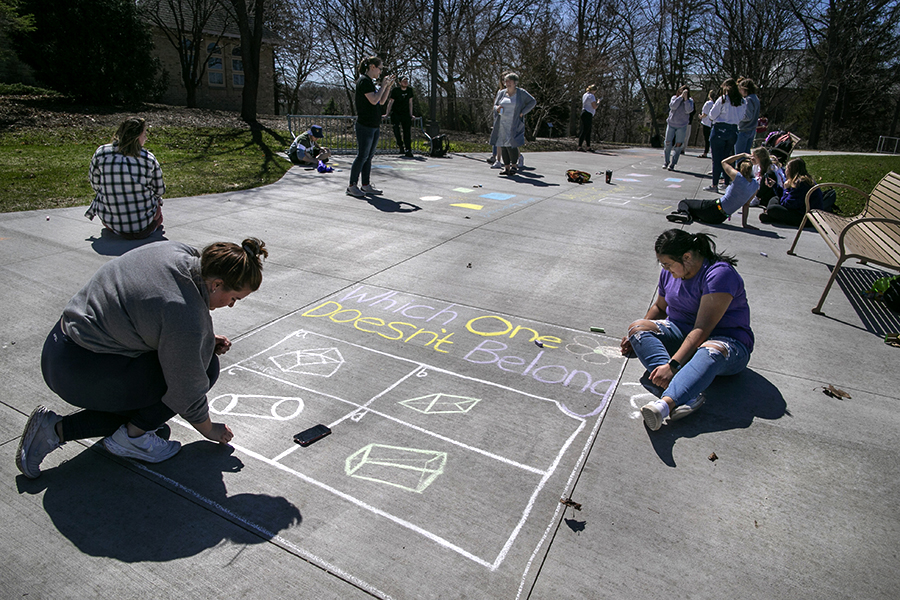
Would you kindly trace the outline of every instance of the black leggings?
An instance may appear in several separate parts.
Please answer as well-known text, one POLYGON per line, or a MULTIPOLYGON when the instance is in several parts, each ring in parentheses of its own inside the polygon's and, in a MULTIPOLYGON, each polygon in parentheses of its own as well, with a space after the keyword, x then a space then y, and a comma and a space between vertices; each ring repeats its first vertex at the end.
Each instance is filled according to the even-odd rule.
MULTIPOLYGON (((44 343, 41 359, 42 372, 47 386, 69 404, 84 409, 62 419, 63 439, 67 441, 93 437, 104 437, 112 434, 122 425, 129 422, 145 431, 153 431, 177 414, 160 400, 167 390, 164 374, 155 351, 132 357, 119 354, 105 354, 92 352, 78 345, 62 332, 58 321, 44 343)), ((210 389, 219 376, 219 359, 214 353, 207 370, 210 389)))
POLYGON ((686 212, 690 214, 692 219, 706 223, 715 224, 719 224, 723 222, 727 219, 727 215, 720 209, 717 200, 686 199, 679 202, 678 209, 679 212, 686 212))
POLYGON ((593 116, 590 112, 582 110, 580 121, 581 121, 581 127, 579 137, 578 146, 581 148, 583 141, 589 149, 591 145, 592 122, 593 116))
POLYGON ((704 154, 709 154, 710 148, 710 144, 709 140, 711 131, 711 126, 703 125, 704 138, 705 144, 704 150, 704 154))
POLYGON ((517 147, 501 147, 501 158, 504 165, 509 166, 517 166, 519 155, 519 151, 517 147))
MULTIPOLYGON (((765 222, 786 224, 798 228, 806 212, 792 210, 783 206, 776 201, 774 201, 766 208, 765 213, 766 217, 761 216, 760 220, 765 222)), ((807 226, 812 225, 808 221, 807 226)))

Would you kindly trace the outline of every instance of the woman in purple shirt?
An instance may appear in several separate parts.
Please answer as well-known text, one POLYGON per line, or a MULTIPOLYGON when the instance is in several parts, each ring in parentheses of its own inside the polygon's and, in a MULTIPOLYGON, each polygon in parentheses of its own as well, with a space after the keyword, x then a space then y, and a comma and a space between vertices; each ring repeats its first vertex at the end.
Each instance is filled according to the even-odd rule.
POLYGON ((735 269, 736 259, 717 252, 711 236, 702 233, 692 234, 675 228, 660 234, 655 245, 657 259, 662 267, 656 300, 643 319, 633 322, 621 343, 622 355, 637 356, 648 372, 650 381, 661 390, 660 398, 642 407, 641 412, 648 429, 657 430, 667 418, 672 422, 696 411, 705 401, 704 391, 717 375, 734 375, 746 367, 754 345, 754 337, 750 327, 749 310, 743 281, 735 269))

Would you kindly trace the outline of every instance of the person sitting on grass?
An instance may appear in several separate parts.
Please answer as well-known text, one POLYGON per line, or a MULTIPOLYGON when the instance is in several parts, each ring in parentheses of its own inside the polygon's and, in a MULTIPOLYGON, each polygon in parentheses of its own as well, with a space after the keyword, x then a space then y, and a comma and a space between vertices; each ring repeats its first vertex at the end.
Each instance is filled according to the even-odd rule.
POLYGON ((313 125, 304 133, 297 136, 292 143, 287 154, 292 163, 299 166, 309 165, 316 166, 320 162, 327 163, 331 156, 330 149, 319 146, 318 141, 324 138, 323 128, 318 125, 313 125))
MULTIPOLYGON (((760 221, 764 223, 779 223, 798 227, 802 221, 807 209, 806 196, 815 183, 809 174, 803 159, 796 158, 789 161, 785 168, 785 176, 784 189, 778 202, 771 201, 764 212, 759 215, 760 221)), ((823 209, 823 194, 818 188, 810 198, 809 209, 823 209)))
POLYGON ((760 186, 752 174, 753 165, 750 160, 743 160, 751 156, 745 153, 741 153, 722 160, 722 169, 732 181, 721 198, 717 199, 686 199, 679 202, 678 210, 666 216, 668 220, 673 222, 690 223, 695 219, 702 222, 712 224, 719 224, 723 222, 739 209, 742 209, 742 227, 746 229, 758 229, 747 222, 749 214, 750 203, 760 186), (733 165, 738 159, 742 161, 738 170, 733 165))
POLYGON ((754 336, 750 326, 750 313, 743 280, 735 269, 736 259, 717 252, 711 236, 702 233, 692 234, 680 229, 670 229, 660 234, 655 244, 656 257, 662 268, 659 278, 657 298, 643 318, 631 323, 626 336, 621 339, 621 351, 624 356, 636 356, 648 372, 650 381, 660 390, 660 398, 640 408, 646 426, 651 430, 658 430, 666 419, 674 421, 692 414, 705 402, 705 390, 718 375, 734 375, 747 367, 754 344, 754 336))

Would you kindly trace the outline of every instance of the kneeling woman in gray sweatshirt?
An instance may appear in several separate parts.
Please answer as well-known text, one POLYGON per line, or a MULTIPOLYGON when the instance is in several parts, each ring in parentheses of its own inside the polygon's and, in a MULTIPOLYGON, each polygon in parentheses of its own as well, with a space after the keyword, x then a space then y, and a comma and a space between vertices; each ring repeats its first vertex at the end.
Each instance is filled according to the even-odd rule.
POLYGON ((210 310, 230 306, 259 288, 262 280, 262 261, 268 254, 263 241, 250 237, 241 244, 218 242, 200 251, 185 244, 169 241, 150 244, 133 250, 105 264, 69 302, 45 342, 40 362, 46 384, 67 403, 84 410, 62 417, 39 405, 27 421, 16 456, 16 465, 27 478, 39 477, 41 462, 47 454, 67 441, 102 436, 104 445, 112 454, 153 462, 165 461, 179 451, 181 445, 156 434, 173 415, 179 414, 209 440, 225 444, 234 436, 225 424, 211 422, 206 394, 219 376, 218 355, 227 352, 232 343, 225 337, 214 334, 210 310))

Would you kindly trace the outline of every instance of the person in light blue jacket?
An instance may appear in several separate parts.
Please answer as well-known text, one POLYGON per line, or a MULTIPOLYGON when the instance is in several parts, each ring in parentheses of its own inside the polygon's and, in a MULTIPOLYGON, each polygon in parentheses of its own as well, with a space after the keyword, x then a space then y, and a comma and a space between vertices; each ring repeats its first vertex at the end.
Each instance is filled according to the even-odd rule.
POLYGON ((738 128, 737 139, 734 146, 734 154, 750 153, 756 133, 761 107, 759 99, 756 93, 757 89, 753 80, 744 78, 738 81, 738 88, 741 94, 745 99, 746 103, 746 107, 743 118, 738 124, 738 128))
POLYGON ((536 100, 525 90, 517 87, 519 77, 513 72, 507 74, 504 80, 505 87, 496 94, 494 105, 494 117, 493 128, 490 140, 491 145, 500 147, 500 153, 504 168, 502 175, 513 175, 517 170, 519 152, 518 148, 525 144, 525 128, 524 115, 531 111, 536 105, 536 100))
POLYGON ((673 171, 684 148, 685 138, 691 114, 694 110, 694 105, 688 86, 684 85, 679 88, 677 93, 670 99, 664 150, 665 160, 663 168, 673 171), (674 155, 671 154, 674 147, 674 155))

